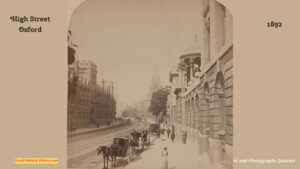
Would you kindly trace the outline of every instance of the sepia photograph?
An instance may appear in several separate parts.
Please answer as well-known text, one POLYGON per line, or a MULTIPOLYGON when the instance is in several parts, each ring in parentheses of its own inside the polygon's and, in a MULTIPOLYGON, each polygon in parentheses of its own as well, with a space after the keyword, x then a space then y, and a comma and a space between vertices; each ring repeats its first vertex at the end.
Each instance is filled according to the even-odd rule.
POLYGON ((284 1, 278 0, 83 0, 0 0, 1 80, 1 118, 0 169, 189 169, 300 169, 299 132, 299 89, 300 55, 299 44, 300 34, 299 9, 300 1, 296 0, 284 1))
POLYGON ((233 17, 231 11, 223 4, 216 0, 69 0, 68 9, 68 30, 66 34, 68 42, 68 83, 67 128, 67 169, 203 169, 233 169, 233 163, 233 17))

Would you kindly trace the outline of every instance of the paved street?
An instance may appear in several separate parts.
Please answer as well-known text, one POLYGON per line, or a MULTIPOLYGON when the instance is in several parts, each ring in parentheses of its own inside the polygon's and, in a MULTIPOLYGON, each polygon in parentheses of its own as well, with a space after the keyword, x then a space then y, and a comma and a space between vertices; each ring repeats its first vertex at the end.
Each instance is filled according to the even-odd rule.
MULTIPOLYGON (((134 129, 137 129, 145 127, 145 125, 141 123, 134 123, 133 125, 129 125, 124 127, 121 126, 115 127, 101 131, 94 132, 75 136, 71 137, 68 138, 67 152, 68 164, 68 169, 87 169, 102 168, 103 164, 102 161, 102 156, 97 156, 97 152, 96 150, 100 145, 104 145, 111 144, 114 137, 126 135, 127 134, 134 129)), ((123 167, 125 166, 121 166, 119 167, 123 167)))
MULTIPOLYGON (((144 152, 140 153, 132 159, 129 165, 125 159, 118 158, 116 167, 115 165, 113 168, 109 162, 109 168, 114 169, 160 169, 162 160, 161 153, 164 147, 168 147, 168 169, 197 169, 206 168, 208 160, 200 157, 198 153, 198 149, 196 144, 183 144, 178 136, 173 143, 172 141, 162 134, 160 138, 152 137, 150 147, 145 148, 144 152)), ((117 136, 119 136, 127 134, 134 129, 138 130, 146 126, 142 123, 136 123, 129 126, 122 127, 122 126, 115 127, 102 131, 80 135, 69 138, 68 143, 68 169, 103 169, 103 163, 102 156, 97 156, 96 150, 99 145, 103 145, 112 143, 112 139, 117 136)))
POLYGON ((162 161, 161 152, 165 146, 168 150, 168 169, 199 169, 203 168, 205 162, 207 162, 208 161, 203 161, 198 155, 196 146, 192 144, 182 144, 179 139, 176 139, 175 142, 171 142, 171 140, 166 137, 162 136, 161 138, 157 138, 153 143, 152 146, 141 154, 140 154, 138 158, 125 167, 124 169, 161 169, 161 165, 162 161))

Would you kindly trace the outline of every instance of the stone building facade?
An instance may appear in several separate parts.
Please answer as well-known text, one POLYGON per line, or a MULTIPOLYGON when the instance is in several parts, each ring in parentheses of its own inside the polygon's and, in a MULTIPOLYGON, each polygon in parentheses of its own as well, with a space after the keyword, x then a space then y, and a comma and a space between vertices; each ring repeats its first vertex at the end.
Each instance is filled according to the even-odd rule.
POLYGON ((75 92, 69 96, 68 101, 68 116, 69 130, 75 128, 75 129, 87 127, 94 127, 98 125, 105 125, 108 123, 112 123, 116 115, 116 103, 114 97, 108 87, 99 85, 95 86, 87 83, 81 79, 79 80, 74 79, 70 78, 68 86, 75 92))
POLYGON ((93 61, 87 60, 78 60, 76 56, 76 45, 72 45, 71 38, 71 33, 69 30, 68 38, 69 42, 68 49, 68 58, 69 62, 68 67, 68 106, 67 113, 68 111, 67 123, 69 132, 75 129, 87 127, 96 127, 96 126, 109 124, 113 122, 116 116, 116 103, 115 99, 113 95, 113 84, 108 82, 102 81, 99 85, 97 82, 97 65, 93 61))
POLYGON ((89 60, 77 60, 77 76, 84 81, 88 81, 86 82, 92 85, 96 85, 97 81, 97 66, 93 61, 89 60))
POLYGON ((233 151, 233 32, 233 19, 231 13, 221 4, 214 0, 201 0, 201 29, 195 37, 194 42, 189 45, 184 53, 179 57, 180 61, 177 68, 172 68, 170 72, 171 93, 168 102, 168 114, 170 117, 170 123, 176 126, 179 135, 186 130, 188 134, 188 144, 195 144, 199 151, 199 158, 208 163, 202 163, 202 169, 217 168, 232 169, 233 151))
POLYGON ((136 110, 136 112, 135 116, 140 118, 141 119, 152 119, 154 118, 151 112, 148 111, 148 110, 150 106, 150 99, 144 99, 139 101, 133 106, 136 110))

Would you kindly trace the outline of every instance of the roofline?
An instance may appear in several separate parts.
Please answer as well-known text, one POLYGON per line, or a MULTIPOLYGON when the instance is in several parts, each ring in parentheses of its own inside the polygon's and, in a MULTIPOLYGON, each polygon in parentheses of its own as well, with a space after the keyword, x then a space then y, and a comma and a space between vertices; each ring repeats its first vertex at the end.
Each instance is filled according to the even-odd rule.
POLYGON ((184 58, 184 57, 192 55, 196 55, 197 54, 198 56, 198 53, 201 57, 201 52, 193 52, 191 53, 185 54, 180 56, 180 59, 184 58))

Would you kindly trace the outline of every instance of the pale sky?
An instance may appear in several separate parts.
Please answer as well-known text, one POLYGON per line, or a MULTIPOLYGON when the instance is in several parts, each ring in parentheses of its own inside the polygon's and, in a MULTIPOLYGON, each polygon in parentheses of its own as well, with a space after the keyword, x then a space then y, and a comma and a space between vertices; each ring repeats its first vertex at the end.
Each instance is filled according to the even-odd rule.
POLYGON ((87 0, 75 10, 70 21, 70 26, 73 36, 73 43, 78 45, 77 53, 80 59, 85 59, 92 60, 98 65, 98 82, 103 79, 114 82, 114 87, 118 94, 118 99, 124 103, 129 105, 139 100, 146 98, 149 90, 150 81, 156 67, 159 76, 163 84, 167 84, 169 79, 169 72, 173 64, 178 63, 180 55, 184 54, 184 51, 187 45, 192 42, 195 34, 199 34, 200 29, 200 25, 199 21, 201 16, 199 0, 87 0))

